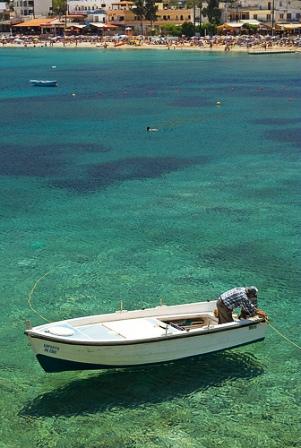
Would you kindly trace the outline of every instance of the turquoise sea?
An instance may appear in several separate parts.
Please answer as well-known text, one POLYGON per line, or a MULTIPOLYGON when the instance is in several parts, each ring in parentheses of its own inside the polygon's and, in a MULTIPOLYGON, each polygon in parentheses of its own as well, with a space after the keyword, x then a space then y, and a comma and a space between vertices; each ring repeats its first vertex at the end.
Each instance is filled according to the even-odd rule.
POLYGON ((167 304, 187 303, 216 297, 222 292, 235 286, 256 285, 259 289, 259 305, 269 314, 272 325, 300 347, 300 296, 301 78, 301 54, 290 54, 258 56, 174 51, 125 51, 50 49, 4 49, 0 50, 0 98, 1 112, 0 175, 1 277, 0 448, 217 448, 290 448, 300 446, 300 350, 269 327, 265 341, 245 347, 164 365, 120 370, 45 374, 38 364, 23 333, 27 318, 35 325, 43 323, 43 317, 53 320, 118 310, 122 299, 124 308, 132 309, 157 305, 162 301, 167 304), (58 88, 30 87, 29 79, 58 79, 58 88), (157 127, 159 132, 148 133, 145 126, 157 127), (31 290, 33 311, 28 305, 31 290))

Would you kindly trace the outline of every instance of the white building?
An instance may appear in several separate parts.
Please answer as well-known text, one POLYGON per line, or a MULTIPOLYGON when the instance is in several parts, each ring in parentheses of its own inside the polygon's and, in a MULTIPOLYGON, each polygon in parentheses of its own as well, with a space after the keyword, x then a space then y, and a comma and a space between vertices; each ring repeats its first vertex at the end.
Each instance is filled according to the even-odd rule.
POLYGON ((111 5, 114 0, 68 0, 68 8, 69 14, 74 14, 79 13, 90 14, 100 10, 103 10, 108 11, 111 6, 111 5))
POLYGON ((2 13, 8 9, 7 3, 5 2, 0 2, 0 13, 2 13))
POLYGON ((107 15, 105 10, 101 9, 97 10, 88 14, 87 19, 88 22, 97 23, 105 23, 106 21, 106 17, 107 15))
POLYGON ((14 9, 17 17, 27 16, 34 17, 47 17, 52 11, 52 0, 14 0, 14 9))
POLYGON ((301 1, 297 0, 239 0, 230 4, 222 1, 219 6, 223 9, 223 21, 232 20, 251 19, 263 22, 270 22, 273 20, 276 22, 300 22, 301 18, 301 1))

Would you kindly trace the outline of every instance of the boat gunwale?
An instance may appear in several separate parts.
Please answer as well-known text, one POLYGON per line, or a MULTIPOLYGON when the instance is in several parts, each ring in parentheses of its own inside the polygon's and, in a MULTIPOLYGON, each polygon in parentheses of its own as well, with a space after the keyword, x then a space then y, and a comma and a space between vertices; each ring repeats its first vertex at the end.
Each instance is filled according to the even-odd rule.
POLYGON ((204 327, 182 332, 177 334, 165 334, 159 337, 146 338, 142 339, 112 340, 107 341, 68 339, 54 335, 50 336, 34 332, 32 329, 26 330, 24 333, 30 338, 60 343, 65 345, 94 346, 121 346, 154 343, 169 341, 175 339, 181 339, 185 338, 209 335, 215 333, 240 329, 266 323, 265 319, 259 317, 254 321, 240 322, 230 322, 231 326, 226 323, 227 327, 220 325, 217 327, 212 328, 208 327, 204 327))
MULTIPOLYGON (((204 304, 213 306, 218 301, 215 299, 213 300, 209 300, 202 302, 195 302, 186 304, 170 305, 165 304, 150 308, 130 310, 118 310, 114 312, 99 314, 77 317, 59 321, 52 322, 50 323, 58 325, 64 323, 68 323, 74 326, 74 324, 83 320, 87 320, 87 325, 95 323, 99 324, 114 320, 126 320, 151 317, 159 319, 177 317, 176 314, 165 314, 168 313, 185 312, 185 308, 193 308, 204 304)), ((197 314, 207 314, 213 311, 213 307, 212 309, 207 309, 203 311, 197 311, 188 313, 192 315, 197 314)), ((46 326, 43 324, 33 327, 34 329, 39 330, 46 326)), ((76 329, 79 326, 75 326, 76 329)))

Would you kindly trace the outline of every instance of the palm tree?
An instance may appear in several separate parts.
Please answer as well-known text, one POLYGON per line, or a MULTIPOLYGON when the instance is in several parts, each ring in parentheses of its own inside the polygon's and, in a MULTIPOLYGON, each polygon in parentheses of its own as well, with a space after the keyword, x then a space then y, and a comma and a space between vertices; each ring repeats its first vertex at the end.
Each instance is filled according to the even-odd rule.
POLYGON ((219 8, 219 1, 217 0, 208 0, 207 4, 207 8, 204 8, 204 11, 208 17, 209 22, 213 24, 219 24, 220 22, 221 15, 221 11, 219 8))
POLYGON ((272 29, 271 31, 273 37, 274 34, 275 18, 275 4, 274 0, 272 0, 272 7, 271 22, 272 29))
POLYGON ((133 5, 132 10, 137 17, 140 21, 141 27, 141 33, 143 36, 143 21, 145 17, 146 11, 144 0, 135 0, 134 3, 134 7, 133 5))
POLYGON ((158 8, 159 7, 155 4, 155 0, 145 0, 145 19, 150 21, 151 23, 151 28, 153 28, 153 22, 157 20, 157 15, 156 15, 158 8))
POLYGON ((52 5, 52 10, 54 14, 59 15, 59 17, 66 14, 67 12, 67 0, 53 0, 52 5))

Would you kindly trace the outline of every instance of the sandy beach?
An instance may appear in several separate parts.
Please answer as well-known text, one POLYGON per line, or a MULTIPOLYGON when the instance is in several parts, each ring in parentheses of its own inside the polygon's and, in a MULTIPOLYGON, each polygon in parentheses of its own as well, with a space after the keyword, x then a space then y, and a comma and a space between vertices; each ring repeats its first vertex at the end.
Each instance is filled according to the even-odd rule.
POLYGON ((60 48, 78 48, 80 49, 87 48, 123 50, 151 50, 184 51, 201 51, 224 52, 248 52, 252 51, 269 53, 278 52, 284 53, 301 52, 301 42, 300 38, 272 38, 269 36, 249 37, 251 36, 225 37, 218 36, 210 38, 202 38, 190 40, 170 40, 167 42, 153 42, 151 39, 142 41, 134 38, 130 41, 116 41, 111 38, 74 38, 46 39, 20 36, 0 39, 0 48, 37 48, 41 47, 60 48))

